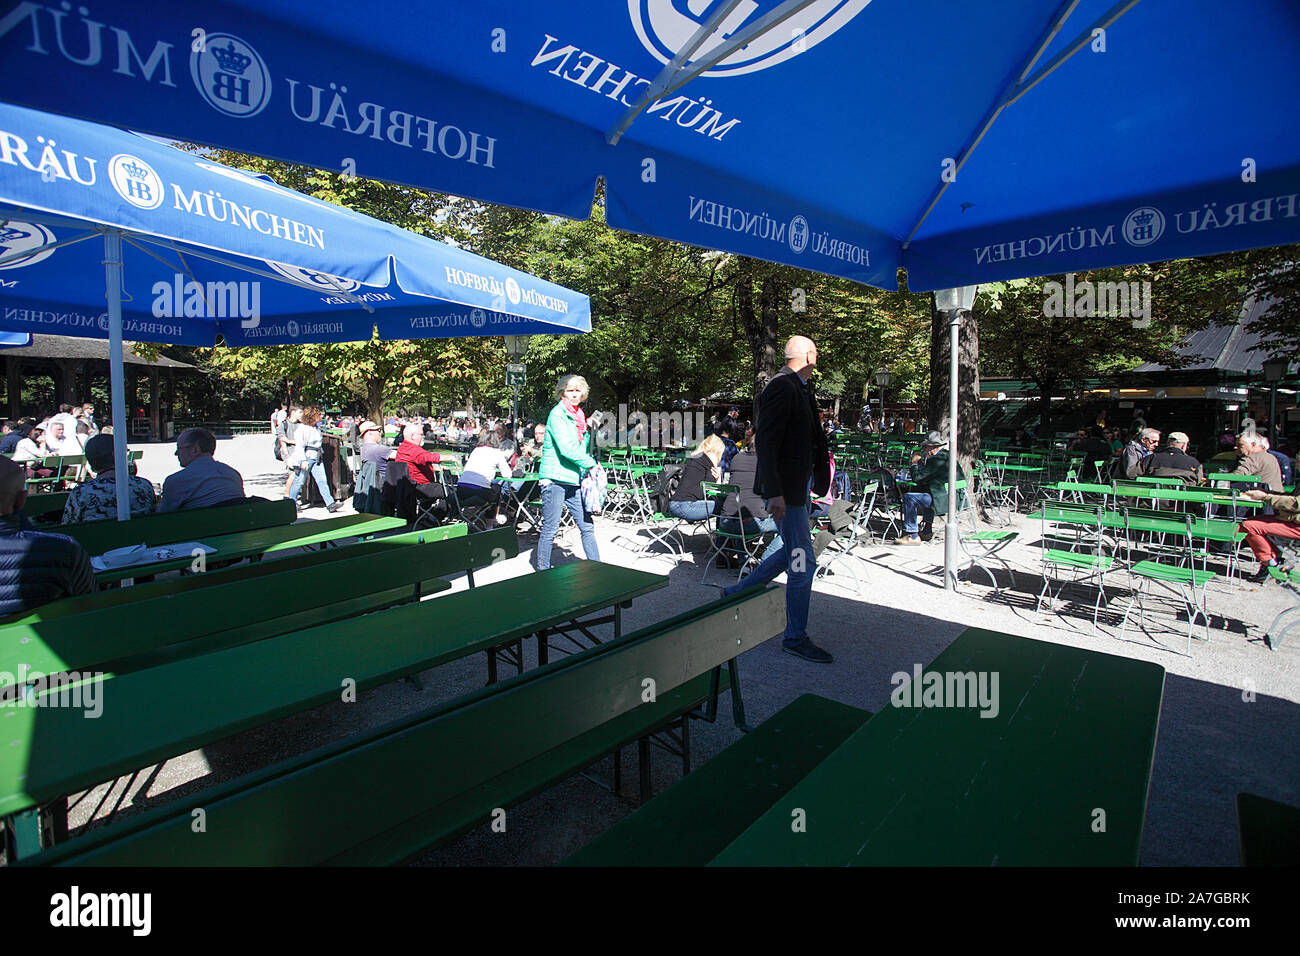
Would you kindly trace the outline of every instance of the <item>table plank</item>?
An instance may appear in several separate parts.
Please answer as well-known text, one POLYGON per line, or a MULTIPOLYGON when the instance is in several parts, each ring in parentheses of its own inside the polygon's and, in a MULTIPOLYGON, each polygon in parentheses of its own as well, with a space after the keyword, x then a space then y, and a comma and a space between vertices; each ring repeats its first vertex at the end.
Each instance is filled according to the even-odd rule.
POLYGON ((1134 865, 1138 859, 1165 672, 1157 664, 970 628, 928 667, 926 672, 981 672, 999 675, 997 716, 982 718, 980 709, 967 707, 885 707, 713 861, 713 865, 1134 865), (806 813, 806 832, 796 832, 792 825, 796 808, 806 813), (1106 811, 1105 832, 1093 832, 1096 808, 1106 811))
MULTIPOLYGON (((367 536, 404 527, 407 523, 401 518, 359 514, 354 514, 313 521, 200 538, 199 542, 217 549, 205 557, 208 562, 230 560, 329 542, 344 538, 367 536)), ((142 577, 189 567, 194 559, 189 555, 120 568, 110 568, 96 573, 96 580, 101 586, 128 578, 142 577)))

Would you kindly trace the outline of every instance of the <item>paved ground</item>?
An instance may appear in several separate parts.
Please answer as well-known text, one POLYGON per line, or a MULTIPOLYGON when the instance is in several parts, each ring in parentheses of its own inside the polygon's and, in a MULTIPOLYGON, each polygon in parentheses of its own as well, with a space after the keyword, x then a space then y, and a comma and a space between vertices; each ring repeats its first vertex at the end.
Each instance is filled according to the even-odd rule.
MULTIPOLYGON (((1213 624, 1209 642, 1194 642, 1190 658, 1181 655, 1182 635, 1168 634, 1156 643, 1118 641, 1118 616, 1106 616, 1093 634, 1090 604, 1036 614, 1034 607, 1039 585, 1036 523, 1022 518, 1016 526, 1021 537, 1008 554, 1017 576, 1002 600, 978 581, 951 595, 941 587, 942 543, 906 550, 883 545, 860 549, 853 561, 862 583, 856 594, 850 574, 837 575, 816 585, 810 631, 837 659, 831 666, 810 664, 781 653, 775 640, 744 654, 740 665, 749 722, 757 724, 802 693, 811 691, 875 711, 887 705, 893 674, 930 661, 969 625, 1158 662, 1168 673, 1143 845, 1144 865, 1235 865, 1239 860, 1233 797, 1244 790, 1300 805, 1300 637, 1275 652, 1262 643, 1263 630, 1292 597, 1277 587, 1218 582, 1209 591, 1213 624)), ((422 691, 403 681, 365 693, 357 704, 326 706, 196 751, 80 796, 73 809, 73 824, 178 796, 478 688, 486 678, 482 656, 421 673, 422 691)), ((554 864, 634 808, 635 749, 625 752, 625 798, 608 793, 613 767, 609 759, 510 812, 506 834, 483 828, 423 858, 424 864, 554 864)), ((716 590, 700 584, 702 535, 694 559, 639 558, 613 541, 622 528, 604 519, 597 524, 602 560, 669 575, 671 586, 636 601, 626 619, 630 629, 716 598, 716 590)), ((269 435, 222 440, 216 456, 242 470, 249 493, 273 497, 282 486, 283 470, 269 455, 269 435)), ((692 732, 697 764, 740 736, 723 716, 713 725, 697 723, 692 732)), ((140 474, 158 482, 175 468, 172 445, 144 446, 140 474)), ((680 761, 658 752, 652 761, 656 790, 679 778, 680 761)), ((529 573, 530 552, 491 568, 485 578, 529 573)), ((573 532, 559 542, 570 555, 581 552, 573 532)), ((304 521, 327 516, 318 509, 307 512, 304 521)), ((1113 595, 1121 599, 1127 592, 1116 580, 1113 595)), ((525 535, 520 547, 531 548, 536 539, 525 535)))

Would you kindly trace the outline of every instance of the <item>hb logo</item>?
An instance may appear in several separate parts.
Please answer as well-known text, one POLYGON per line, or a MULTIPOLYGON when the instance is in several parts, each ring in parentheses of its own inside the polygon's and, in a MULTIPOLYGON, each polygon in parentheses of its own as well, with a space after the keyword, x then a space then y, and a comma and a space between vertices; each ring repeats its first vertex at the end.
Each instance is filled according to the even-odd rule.
POLYGON ((272 269, 286 278, 292 280, 294 284, 316 287, 320 292, 354 292, 361 287, 362 282, 280 262, 265 260, 272 269))
MULTIPOLYGON (((867 6, 869 0, 812 0, 801 11, 729 55, 701 75, 707 77, 736 76, 768 68, 796 56, 837 32, 867 6)), ((647 52, 666 65, 719 7, 723 0, 627 0, 630 18, 636 33, 647 52)), ((694 56, 699 60, 768 12, 753 0, 741 0, 731 14, 723 19, 714 32, 701 46, 694 56)))
POLYGON ((164 185, 159 175, 144 161, 129 154, 117 154, 110 159, 108 166, 109 179, 115 189, 123 199, 135 206, 144 209, 154 209, 162 204, 164 197, 164 185))
POLYGON ((1124 221, 1121 230, 1124 239, 1131 245, 1141 247, 1155 242, 1162 236, 1165 226, 1165 217, 1161 211, 1153 207, 1139 207, 1130 212, 1124 221))
POLYGON ((199 92, 210 105, 226 115, 242 118, 253 116, 262 111, 269 101, 272 89, 270 76, 264 62, 254 49, 239 38, 226 33, 210 33, 201 50, 191 52, 190 70, 193 81, 199 92))
POLYGON ((50 256, 54 251, 51 247, 56 240, 52 232, 43 225, 12 220, 6 220, 0 227, 0 260, 12 256, 16 257, 0 264, 0 270, 18 268, 34 264, 50 256))

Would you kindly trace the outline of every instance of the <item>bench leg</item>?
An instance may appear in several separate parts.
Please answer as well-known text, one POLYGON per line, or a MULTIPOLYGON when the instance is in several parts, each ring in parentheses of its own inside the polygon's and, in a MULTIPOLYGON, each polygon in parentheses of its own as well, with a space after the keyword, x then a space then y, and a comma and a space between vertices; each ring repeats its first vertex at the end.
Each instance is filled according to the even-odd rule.
POLYGON ((637 740, 638 753, 640 800, 643 805, 650 799, 651 793, 650 748, 648 737, 642 737, 637 740))
POLYGON ((497 682, 497 661, 495 648, 491 648, 487 651, 488 665, 488 686, 497 682))
POLYGON ((689 732, 691 718, 689 713, 683 715, 681 719, 681 734, 682 748, 683 776, 689 775, 691 771, 690 748, 690 730, 689 732))
POLYGON ((545 629, 536 633, 538 644, 538 662, 539 666, 545 666, 549 661, 549 644, 548 633, 545 629))
POLYGON ((731 658, 727 663, 731 684, 730 690, 732 703, 733 719, 737 728, 743 732, 748 733, 752 728, 746 723, 738 668, 738 662, 737 658, 731 658))

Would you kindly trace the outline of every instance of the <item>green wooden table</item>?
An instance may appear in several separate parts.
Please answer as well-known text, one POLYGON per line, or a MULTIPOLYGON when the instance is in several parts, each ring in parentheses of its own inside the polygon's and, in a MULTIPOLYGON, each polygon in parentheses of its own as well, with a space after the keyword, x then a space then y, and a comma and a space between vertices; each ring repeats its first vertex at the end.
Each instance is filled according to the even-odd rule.
MULTIPOLYGON (((357 514, 268 528, 256 529, 232 534, 202 537, 198 541, 216 549, 204 558, 207 563, 237 559, 356 537, 366 537, 407 526, 402 518, 357 514)), ((116 583, 129 578, 144 577, 191 566, 196 557, 189 554, 174 556, 167 546, 156 549, 167 556, 147 563, 118 568, 110 568, 96 573, 96 581, 101 586, 116 583)))
POLYGON ((0 749, 0 815, 8 815, 243 730, 339 698, 341 676, 352 677, 360 690, 526 637, 602 609, 625 606, 635 598, 668 585, 668 577, 592 561, 579 561, 368 615, 361 629, 383 640, 361 640, 358 619, 332 623, 106 679, 99 684, 100 717, 87 720, 83 708, 12 706, 5 709, 4 744, 0 749))
POLYGON ((925 670, 936 674, 967 672, 998 676, 997 713, 989 718, 973 707, 885 707, 712 861, 712 865, 827 866, 860 865, 968 866, 1135 865, 1138 861, 1165 674, 1157 664, 969 628, 925 670))
POLYGON ((1221 481, 1226 482, 1256 485, 1257 484, 1264 484, 1264 479, 1257 475, 1249 475, 1226 473, 1212 473, 1206 475, 1207 482, 1221 481))

